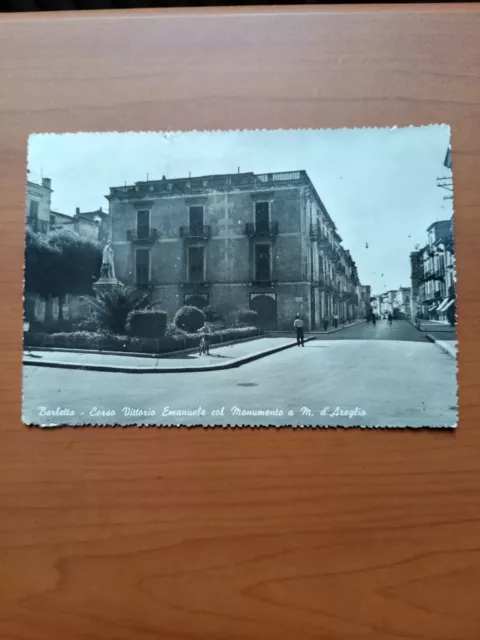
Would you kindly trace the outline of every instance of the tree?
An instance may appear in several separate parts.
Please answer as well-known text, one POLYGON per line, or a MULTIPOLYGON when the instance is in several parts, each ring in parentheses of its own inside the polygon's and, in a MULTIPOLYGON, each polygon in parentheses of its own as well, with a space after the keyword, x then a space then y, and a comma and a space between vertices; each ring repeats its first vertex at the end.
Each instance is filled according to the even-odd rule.
POLYGON ((92 285, 99 278, 102 260, 101 248, 97 241, 68 230, 62 230, 55 233, 48 238, 49 243, 53 249, 59 252, 61 257, 61 267, 56 277, 56 292, 59 299, 59 319, 63 318, 63 301, 66 294, 87 295, 93 295, 92 285))
POLYGON ((127 331, 127 318, 132 311, 136 311, 150 307, 149 298, 148 293, 141 293, 136 289, 132 287, 125 287, 120 285, 105 293, 99 293, 97 298, 90 300, 96 316, 101 326, 105 329, 117 335, 126 335, 127 331))
MULTIPOLYGON (((51 298, 58 296, 58 277, 61 267, 61 254, 59 249, 50 245, 48 238, 44 235, 33 231, 27 227, 25 251, 25 293, 28 294, 38 295, 46 301, 51 303, 51 298)), ((51 312, 51 304, 47 304, 46 311, 47 317, 51 312)))
POLYGON ((93 295, 92 284, 99 277, 102 259, 101 249, 99 244, 94 240, 70 231, 60 231, 49 236, 35 232, 28 228, 26 234, 25 263, 25 292, 38 295, 47 301, 55 298, 59 298, 59 319, 62 319, 63 311, 62 301, 67 294, 78 294, 93 295))

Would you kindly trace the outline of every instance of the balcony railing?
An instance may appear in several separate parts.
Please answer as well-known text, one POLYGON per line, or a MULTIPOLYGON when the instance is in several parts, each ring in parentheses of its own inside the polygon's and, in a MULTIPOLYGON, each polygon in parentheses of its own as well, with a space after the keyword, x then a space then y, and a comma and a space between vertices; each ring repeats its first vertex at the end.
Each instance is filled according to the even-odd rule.
POLYGON ((246 223, 245 227, 245 231, 246 235, 251 237, 256 236, 278 236, 278 222, 271 222, 268 224, 262 224, 246 223))
POLYGON ((180 226, 180 237, 186 239, 206 239, 210 238, 211 234, 211 225, 204 225, 200 226, 180 226))
POLYGON ((424 281, 435 280, 444 280, 445 276, 443 270, 439 268, 434 268, 436 269, 427 269, 424 271, 423 278, 424 281))
POLYGON ((185 287, 196 288, 200 289, 207 288, 209 287, 211 283, 205 279, 196 277, 192 278, 191 277, 187 277, 187 279, 182 282, 182 286, 185 287))
POLYGON ((157 229, 147 229, 149 230, 139 232, 136 230, 127 230, 126 234, 127 240, 136 244, 153 244, 158 239, 159 235, 157 229))
POLYGON ((252 279, 251 283, 251 286, 264 287, 270 287, 274 286, 275 282, 275 281, 270 278, 264 277, 257 278, 259 277, 252 279))

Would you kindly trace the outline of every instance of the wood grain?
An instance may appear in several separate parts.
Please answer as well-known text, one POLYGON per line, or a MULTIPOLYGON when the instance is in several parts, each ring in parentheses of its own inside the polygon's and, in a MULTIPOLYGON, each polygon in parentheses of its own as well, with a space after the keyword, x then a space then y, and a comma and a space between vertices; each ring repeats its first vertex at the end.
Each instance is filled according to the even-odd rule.
POLYGON ((480 6, 437 7, 307 8, 208 11, 5 15, 0 21, 0 204, 4 235, 0 257, 0 342, 2 365, 0 372, 0 640, 266 640, 361 640, 479 640, 478 590, 480 585, 480 379, 478 267, 480 256, 480 6), (23 427, 20 421, 21 299, 26 137, 32 131, 379 126, 421 124, 444 122, 452 124, 460 323, 460 426, 456 433, 328 430, 74 429, 43 431, 23 427))

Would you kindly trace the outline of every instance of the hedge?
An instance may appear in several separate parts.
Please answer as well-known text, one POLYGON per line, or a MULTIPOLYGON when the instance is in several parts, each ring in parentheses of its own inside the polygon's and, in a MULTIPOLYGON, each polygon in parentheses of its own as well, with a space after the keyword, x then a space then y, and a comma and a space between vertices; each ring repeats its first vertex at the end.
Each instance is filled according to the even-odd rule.
POLYGON ((178 310, 174 318, 174 322, 175 326, 184 331, 192 332, 192 333, 197 331, 204 326, 206 319, 203 311, 194 306, 186 305, 178 310))
MULTIPOLYGON (((158 339, 123 336, 107 333, 78 331, 73 333, 60 333, 52 334, 29 332, 25 333, 24 346, 32 348, 36 347, 92 350, 158 354, 167 353, 184 349, 194 348, 198 346, 202 335, 198 333, 189 333, 183 332, 174 336, 166 336, 158 339)), ((261 332, 255 327, 238 327, 209 333, 210 339, 210 344, 217 344, 257 336, 261 332)))
POLYGON ((237 318, 238 323, 244 325, 253 326, 257 324, 258 320, 258 314, 255 310, 249 309, 246 309, 238 311, 237 318))
POLYGON ((164 337, 167 325, 167 314, 165 311, 145 309, 131 311, 128 315, 126 326, 129 335, 133 337, 157 339, 164 337))

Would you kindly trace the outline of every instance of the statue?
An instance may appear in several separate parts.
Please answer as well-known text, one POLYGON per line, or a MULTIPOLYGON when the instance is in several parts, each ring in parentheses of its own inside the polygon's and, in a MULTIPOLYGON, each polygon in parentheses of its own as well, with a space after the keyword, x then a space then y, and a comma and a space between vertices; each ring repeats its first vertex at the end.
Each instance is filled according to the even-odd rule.
POLYGON ((103 251, 103 254, 101 270, 101 278, 111 279, 115 280, 114 253, 110 241, 106 245, 103 251))

